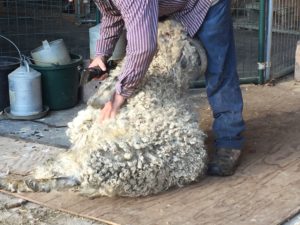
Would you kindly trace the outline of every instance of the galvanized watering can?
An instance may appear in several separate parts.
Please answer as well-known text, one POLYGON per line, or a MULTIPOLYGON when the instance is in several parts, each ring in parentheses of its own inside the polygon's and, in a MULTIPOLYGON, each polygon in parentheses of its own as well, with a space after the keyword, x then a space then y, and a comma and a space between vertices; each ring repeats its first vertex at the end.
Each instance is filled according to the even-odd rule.
POLYGON ((8 115, 10 117, 14 117, 14 119, 24 119, 24 117, 39 115, 43 110, 42 98, 41 83, 41 73, 29 67, 29 64, 25 56, 21 55, 21 53, 17 46, 9 39, 1 35, 0 36, 9 42, 15 47, 18 52, 20 59, 21 64, 18 68, 8 74, 9 93, 10 107, 8 107, 4 110, 8 115))
POLYGON ((21 66, 12 72, 8 75, 9 85, 10 110, 10 113, 15 116, 29 116, 39 114, 43 109, 42 99, 41 82, 41 73, 29 67, 28 62, 24 60, 21 66))

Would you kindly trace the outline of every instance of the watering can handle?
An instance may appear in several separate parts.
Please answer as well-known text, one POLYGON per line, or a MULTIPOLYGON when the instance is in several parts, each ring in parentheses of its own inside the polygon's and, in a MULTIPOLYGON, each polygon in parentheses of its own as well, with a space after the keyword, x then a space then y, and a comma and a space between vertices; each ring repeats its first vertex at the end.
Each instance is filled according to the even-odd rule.
POLYGON ((28 61, 25 59, 24 60, 23 58, 22 63, 26 68, 27 72, 30 72, 30 69, 28 61))
POLYGON ((14 42, 2 35, 0 35, 0 37, 6 40, 14 46, 18 52, 20 59, 21 60, 22 60, 22 56, 20 51, 16 44, 14 42))

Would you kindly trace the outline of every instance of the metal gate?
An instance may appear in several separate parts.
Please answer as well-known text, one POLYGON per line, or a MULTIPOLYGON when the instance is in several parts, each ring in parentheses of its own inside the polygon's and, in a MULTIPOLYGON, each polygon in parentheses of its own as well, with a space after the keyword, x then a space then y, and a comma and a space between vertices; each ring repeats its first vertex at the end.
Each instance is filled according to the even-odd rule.
MULTIPOLYGON (((231 11, 234 27, 237 58, 237 69, 241 83, 257 83, 261 84, 290 73, 294 71, 296 43, 300 38, 300 0, 232 0, 232 6, 231 11)), ((204 80, 193 83, 193 87, 201 87, 205 85, 204 80)))
MULTIPOLYGON (((241 83, 263 83, 263 79, 264 75, 262 70, 258 71, 258 62, 264 62, 264 28, 265 22, 264 18, 265 14, 264 8, 265 9, 263 1, 251 0, 232 0, 231 12, 233 23, 236 49, 237 61, 237 70, 241 83)), ((191 86, 193 88, 205 87, 205 82, 204 78, 200 78, 201 80, 192 83, 191 86)))
POLYGON ((269 0, 267 3, 267 8, 268 14, 267 19, 266 48, 266 70, 265 77, 266 81, 277 78, 283 75, 293 72, 295 63, 295 51, 297 42, 300 38, 300 0, 269 0))
POLYGON ((259 26, 260 2, 253 0, 233 0, 232 3, 232 10, 231 10, 234 28, 237 59, 237 68, 240 79, 242 83, 259 83, 259 79, 257 69, 257 65, 259 54, 259 29, 261 29, 259 26))

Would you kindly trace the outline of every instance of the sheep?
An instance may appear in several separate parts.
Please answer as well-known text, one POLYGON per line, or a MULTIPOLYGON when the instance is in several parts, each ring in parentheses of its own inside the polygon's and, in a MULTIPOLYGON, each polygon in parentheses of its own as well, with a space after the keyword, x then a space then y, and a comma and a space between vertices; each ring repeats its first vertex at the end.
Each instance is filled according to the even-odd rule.
MULTIPOLYGON (((199 56, 196 49, 191 43, 183 26, 171 19, 159 24, 158 35, 158 50, 142 82, 135 93, 122 108, 115 119, 107 120, 100 124, 98 120, 100 110, 111 97, 115 90, 115 84, 122 68, 122 62, 100 86, 97 92, 89 99, 87 108, 79 112, 76 118, 68 124, 67 134, 72 144, 71 148, 66 152, 38 167, 32 172, 32 179, 22 183, 18 188, 24 191, 48 191, 65 187, 69 188, 75 186, 84 194, 91 196, 120 196, 135 197, 155 194, 167 190, 171 187, 180 187, 200 179, 205 175, 207 163, 207 152, 204 145, 205 133, 200 130, 198 120, 199 116, 192 108, 187 96, 189 80, 194 78, 188 74, 194 74, 198 67, 199 56)), ((8 189, 6 184, 1 187, 8 189)))

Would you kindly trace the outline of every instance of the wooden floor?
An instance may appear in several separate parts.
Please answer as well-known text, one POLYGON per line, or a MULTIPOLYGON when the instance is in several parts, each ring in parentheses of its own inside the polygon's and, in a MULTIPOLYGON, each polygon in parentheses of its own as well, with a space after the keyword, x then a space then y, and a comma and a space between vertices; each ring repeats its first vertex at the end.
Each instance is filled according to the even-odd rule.
MULTIPOLYGON (((286 99, 292 99, 291 95, 285 97, 286 89, 279 90, 281 98, 274 98, 268 102, 261 98, 251 100, 245 94, 247 129, 246 134, 247 140, 245 150, 245 156, 235 176, 224 178, 208 177, 201 182, 184 188, 171 190, 156 196, 144 198, 98 198, 93 200, 83 197, 71 192, 64 193, 54 192, 50 193, 12 194, 49 207, 111 224, 150 225, 194 225, 199 224, 210 225, 267 225, 280 224, 285 220, 300 211, 300 96, 298 91, 294 96, 295 100, 287 105, 286 99), (262 111, 254 111, 254 106, 261 104, 262 111)), ((45 155, 54 155, 63 150, 54 148, 52 150, 45 146, 36 144, 32 144, 0 137, 0 165, 4 165, 2 162, 15 173, 27 174, 29 165, 34 165, 36 161, 42 162, 45 155), (35 160, 25 160, 24 157, 35 160)), ((0 172, 5 172, 5 166, 0 167, 0 172)), ((266 88, 265 97, 270 91, 266 88)), ((254 88, 253 92, 258 92, 254 88)))
MULTIPOLYGON (((156 196, 136 199, 124 198, 100 198, 91 200, 71 192, 65 193, 54 192, 50 193, 12 194, 46 206, 89 218, 112 224, 134 224, 138 225, 157 224, 184 224, 188 225, 203 224, 243 224, 247 225, 256 224, 278 224, 288 217, 300 210, 300 145, 295 143, 294 148, 285 148, 284 144, 270 154, 266 151, 253 154, 247 154, 235 176, 224 178, 218 178, 208 177, 201 182, 181 189, 172 190, 156 196)), ((50 148, 42 145, 30 144, 10 139, 5 139, 13 148, 4 148, 3 139, 0 145, 0 152, 5 153, 0 155, 1 161, 5 160, 7 165, 16 173, 16 168, 22 169, 17 173, 24 173, 28 164, 22 163, 22 158, 15 155, 25 155, 27 159, 33 159, 32 154, 35 154, 34 161, 41 161, 41 155, 38 150, 44 147, 44 151, 50 148), (23 152, 29 149, 36 149, 36 151, 23 152)), ((54 148, 52 155, 59 150, 54 148)), ((285 140, 294 142, 294 140, 288 140, 288 134, 285 140)))

